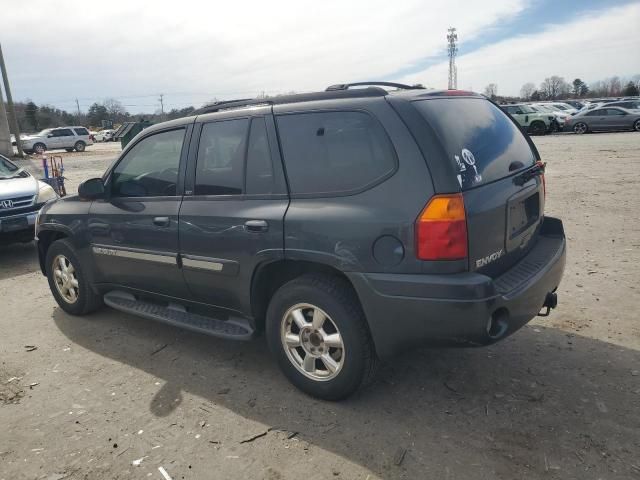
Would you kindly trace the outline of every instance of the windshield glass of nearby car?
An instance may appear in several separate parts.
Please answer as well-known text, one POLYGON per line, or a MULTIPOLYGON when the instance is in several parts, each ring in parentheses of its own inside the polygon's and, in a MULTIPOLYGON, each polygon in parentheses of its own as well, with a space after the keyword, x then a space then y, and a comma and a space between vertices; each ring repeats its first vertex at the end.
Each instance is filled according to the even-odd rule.
POLYGON ((46 136, 51 133, 52 129, 45 129, 36 134, 38 135, 36 136, 46 136))
POLYGON ((8 178, 12 178, 16 174, 18 173, 19 169, 17 166, 3 156, 0 156, 0 179, 8 178))

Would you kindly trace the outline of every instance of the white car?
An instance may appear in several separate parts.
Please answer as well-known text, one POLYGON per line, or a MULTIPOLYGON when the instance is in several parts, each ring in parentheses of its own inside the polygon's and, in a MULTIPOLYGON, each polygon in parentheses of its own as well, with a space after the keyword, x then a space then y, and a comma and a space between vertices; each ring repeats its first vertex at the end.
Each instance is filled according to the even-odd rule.
POLYGON ((549 106, 542 104, 531 104, 530 107, 536 111, 540 113, 545 113, 550 114, 555 116, 555 121, 557 122, 559 130, 562 130, 566 119, 572 115, 559 110, 554 109, 549 106))
POLYGON ((572 115, 578 112, 579 110, 570 105, 562 102, 543 102, 539 104, 550 107, 557 111, 560 111, 567 114, 572 115))
POLYGON ((89 132, 85 127, 79 126, 73 126, 71 127, 63 127, 46 129, 34 135, 27 136, 21 140, 23 149, 26 153, 34 153, 41 154, 47 150, 64 149, 69 152, 75 150, 82 153, 88 145, 92 145, 93 141, 89 132))
POLYGON ((116 131, 112 129, 106 129, 104 130, 98 131, 95 135, 95 141, 98 142, 105 142, 112 141, 113 139, 113 135, 116 131))

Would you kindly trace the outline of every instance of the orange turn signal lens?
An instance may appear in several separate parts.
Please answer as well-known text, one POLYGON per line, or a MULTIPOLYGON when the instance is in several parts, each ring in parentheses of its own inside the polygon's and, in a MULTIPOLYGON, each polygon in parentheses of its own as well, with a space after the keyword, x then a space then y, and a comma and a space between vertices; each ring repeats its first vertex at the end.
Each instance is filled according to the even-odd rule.
POLYGON ((453 260, 466 258, 468 253, 467 242, 468 244, 465 209, 462 194, 455 194, 451 195, 439 195, 432 198, 422 212, 416 222, 416 256, 422 260, 453 260))
POLYGON ((465 220, 465 209, 462 194, 454 194, 452 195, 441 195, 433 197, 422 212, 418 221, 465 220))

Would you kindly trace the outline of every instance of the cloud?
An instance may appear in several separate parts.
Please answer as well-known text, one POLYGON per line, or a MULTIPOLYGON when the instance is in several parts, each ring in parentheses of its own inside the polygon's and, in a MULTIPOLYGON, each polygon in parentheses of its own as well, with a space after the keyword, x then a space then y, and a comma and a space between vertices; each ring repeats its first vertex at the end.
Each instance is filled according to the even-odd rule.
MULTIPOLYGON (((543 26, 537 33, 510 38, 461 56, 457 60, 458 88, 471 88, 480 92, 488 83, 497 83, 500 95, 518 95, 521 86, 528 81, 537 85, 546 77, 553 75, 564 76, 568 82, 577 77, 589 82, 599 80, 613 75, 630 76, 640 73, 640 41, 632 26, 640 23, 640 4, 636 3, 623 7, 611 8, 597 14, 582 16, 566 24, 543 26)), ((436 88, 446 88, 448 63, 442 62, 415 73, 399 79, 406 82, 420 82, 436 88)))
MULTIPOLYGON (((150 95, 165 91, 167 104, 201 103, 215 95, 220 97, 243 96, 265 90, 272 93, 318 89, 338 82, 389 78, 392 73, 413 68, 424 58, 444 53, 446 29, 453 22, 470 39, 477 38, 483 30, 518 15, 526 8, 526 0, 487 0, 481 3, 458 0, 407 1, 394 3, 378 0, 327 0, 320 2, 286 0, 275 2, 237 0, 232 2, 159 1, 143 2, 117 0, 102 4, 72 1, 31 0, 3 12, 3 46, 14 86, 14 96, 19 99, 30 98, 72 108, 74 97, 80 97, 83 104, 109 96, 150 95)), ((146 100, 138 98, 128 103, 153 104, 156 100, 150 97, 146 100)))

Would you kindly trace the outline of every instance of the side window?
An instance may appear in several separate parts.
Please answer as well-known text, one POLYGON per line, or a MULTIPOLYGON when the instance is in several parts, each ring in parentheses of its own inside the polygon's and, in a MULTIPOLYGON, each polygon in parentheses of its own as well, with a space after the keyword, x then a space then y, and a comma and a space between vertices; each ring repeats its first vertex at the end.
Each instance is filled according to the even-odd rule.
POLYGON ((381 125, 371 115, 361 112, 352 112, 344 111, 280 115, 277 120, 281 144, 291 191, 295 194, 319 194, 344 193, 366 187, 392 172, 396 166, 395 153, 389 139, 381 125))
POLYGON ((249 119, 232 120, 209 123, 203 125, 198 151, 195 185, 195 195, 235 195, 243 193, 244 181, 244 166, 247 136, 249 124, 249 119))
POLYGON ((625 114, 621 111, 617 109, 607 109, 607 116, 613 116, 622 115, 625 114))
POLYGON ((276 192, 274 170, 270 151, 265 122, 264 118, 254 118, 251 123, 251 127, 247 152, 246 181, 246 194, 270 194, 276 192))
POLYGON ((587 113, 586 115, 589 116, 602 116, 606 115, 606 111, 604 110, 597 109, 587 113))
POLYGON ((82 136, 89 135, 89 132, 84 128, 74 128, 75 132, 78 136, 82 136))
POLYGON ((178 176, 181 152, 185 133, 185 129, 179 129, 152 135, 141 140, 129 150, 125 157, 120 161, 111 174, 112 196, 128 197, 175 196, 178 176))
POLYGON ((71 129, 59 129, 54 131, 54 135, 57 137, 60 137, 73 136, 71 129))

